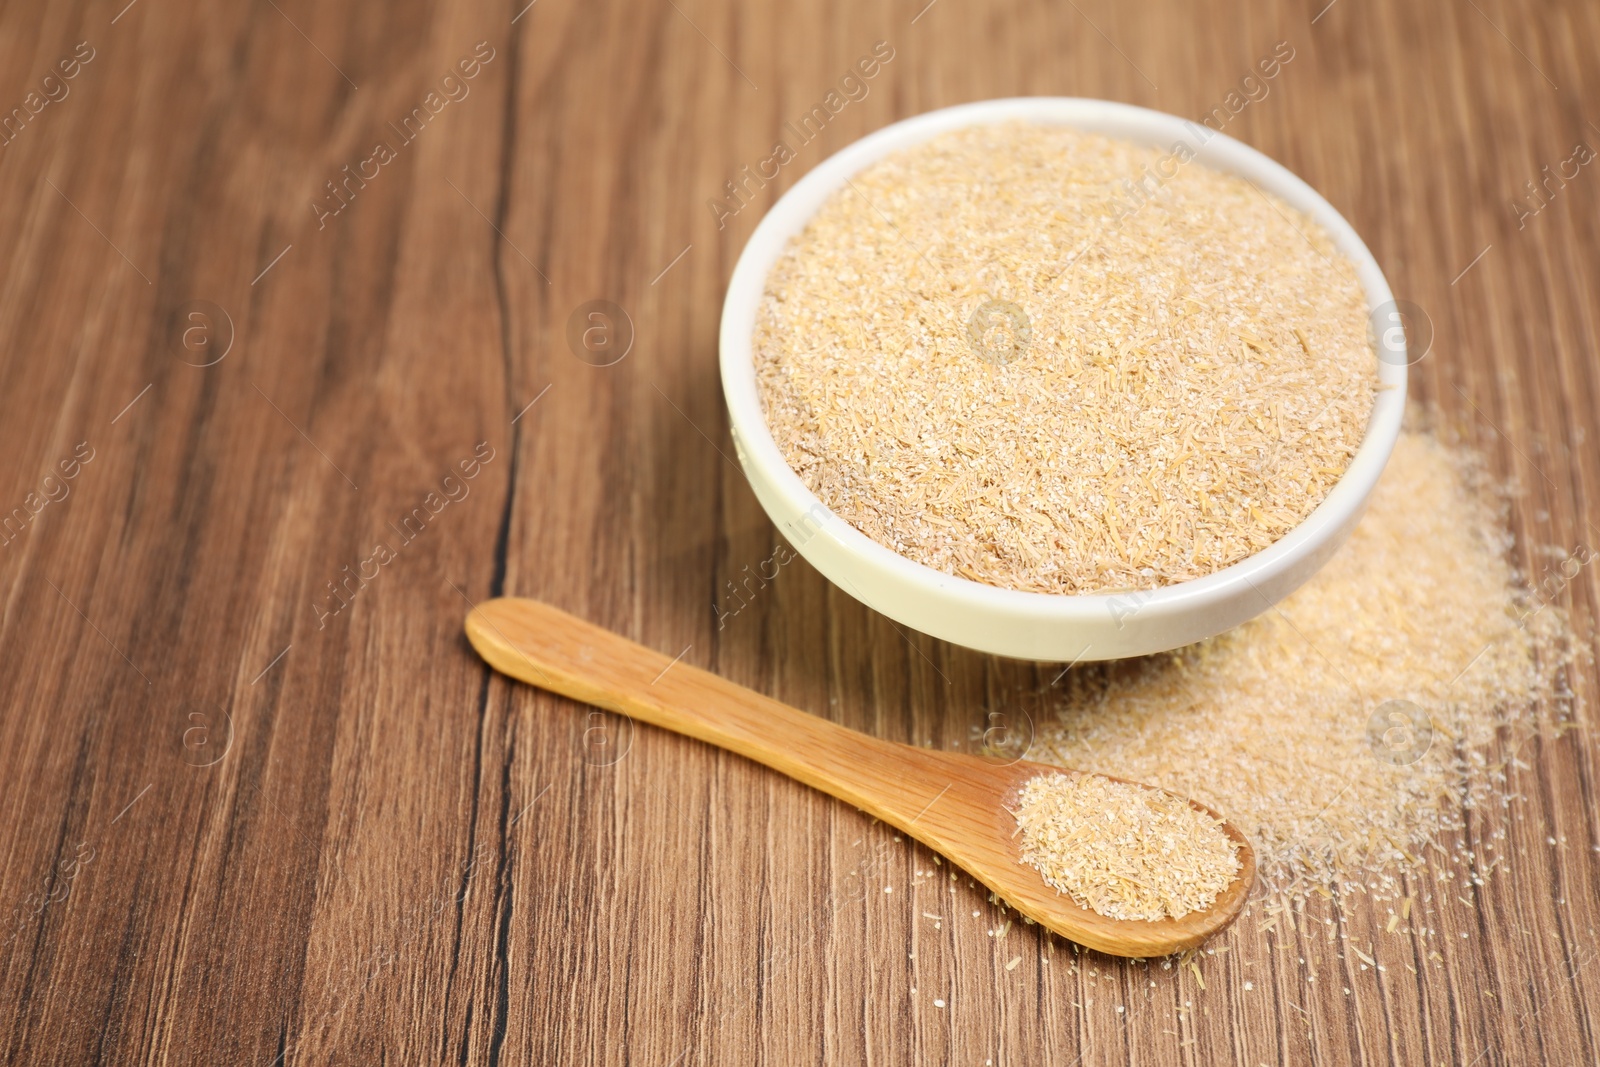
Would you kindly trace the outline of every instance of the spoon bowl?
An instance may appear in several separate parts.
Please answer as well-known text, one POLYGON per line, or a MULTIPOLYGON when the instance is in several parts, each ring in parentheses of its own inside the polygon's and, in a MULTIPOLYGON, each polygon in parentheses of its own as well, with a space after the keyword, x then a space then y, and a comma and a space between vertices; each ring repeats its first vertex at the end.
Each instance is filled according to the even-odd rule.
MULTIPOLYGON (((1208 909, 1158 921, 1114 920, 1079 905, 1044 882, 1037 870, 1021 861, 1015 812, 1021 787, 1037 775, 1062 772, 1058 767, 925 749, 873 738, 798 710, 725 679, 670 658, 536 600, 502 597, 476 605, 466 620, 466 636, 493 668, 535 686, 721 747, 758 762, 853 805, 934 849, 990 888, 1025 917, 1084 946, 1114 955, 1145 958, 1191 949, 1234 920, 1244 903, 1255 874, 1254 852, 1239 830, 1223 821, 1224 832, 1238 844, 1239 874, 1208 909)), ((1216 813, 1190 800, 1196 808, 1216 818, 1216 813)))

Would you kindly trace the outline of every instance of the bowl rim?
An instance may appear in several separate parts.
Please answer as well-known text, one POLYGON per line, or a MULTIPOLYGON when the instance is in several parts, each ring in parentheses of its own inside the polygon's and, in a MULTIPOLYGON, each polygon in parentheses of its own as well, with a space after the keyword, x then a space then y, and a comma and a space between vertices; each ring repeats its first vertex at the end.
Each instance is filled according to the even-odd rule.
MULTIPOLYGON (((1328 541, 1342 536, 1364 507, 1399 436, 1405 408, 1407 368, 1414 359, 1386 360, 1375 350, 1379 384, 1363 438, 1346 469, 1316 509, 1268 547, 1208 575, 1147 590, 1052 593, 1002 588, 938 570, 877 542, 832 511, 802 481, 778 448, 765 418, 756 382, 753 345, 754 324, 770 269, 829 196, 851 176, 886 155, 954 129, 1018 121, 1068 127, 1167 148, 1181 141, 1195 151, 1195 162, 1245 177, 1314 219, 1356 267, 1371 316, 1395 298, 1374 257, 1349 222, 1308 183, 1260 151, 1195 121, 1130 104, 1091 98, 1041 96, 983 100, 927 112, 889 124, 843 147, 800 178, 763 216, 742 251, 729 282, 719 330, 719 365, 735 441, 748 478, 754 464, 794 514, 814 518, 818 530, 895 581, 934 590, 952 607, 1020 614, 1041 623, 1098 624, 1136 599, 1138 616, 1145 619, 1171 619, 1237 594, 1243 584, 1261 590, 1328 541)), ((1263 611, 1278 598, 1261 594, 1263 611)))

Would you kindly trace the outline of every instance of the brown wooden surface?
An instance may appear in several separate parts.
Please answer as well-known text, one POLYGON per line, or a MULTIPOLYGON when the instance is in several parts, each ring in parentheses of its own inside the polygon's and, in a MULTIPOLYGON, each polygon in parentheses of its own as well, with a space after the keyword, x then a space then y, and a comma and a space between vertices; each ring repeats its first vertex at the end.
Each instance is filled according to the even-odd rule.
MULTIPOLYGON (((1259 909, 1218 940, 1198 971, 1084 958, 1022 926, 995 940, 999 910, 921 851, 852 810, 739 758, 509 683, 474 656, 460 630, 469 603, 502 592, 540 597, 662 651, 882 738, 969 748, 995 706, 1032 699, 1056 670, 968 655, 873 616, 796 560, 719 629, 712 601, 774 554, 775 536, 731 461, 714 359, 721 291, 742 242, 773 197, 830 152, 894 119, 947 104, 1011 94, 1101 95, 1200 118, 1283 39, 1296 50, 1265 96, 1225 126, 1309 179, 1363 232, 1398 293, 1427 309, 1438 335, 1413 382, 1527 489, 1511 513, 1521 563, 1542 571, 1541 546, 1599 542, 1600 162, 1590 164, 1520 229, 1514 200, 1583 142, 1600 149, 1600 8, 1588 0, 1148 4, 741 4, 716 0, 354 5, 96 0, 7 6, 0 16, 0 108, 20 107, 81 41, 94 55, 0 151, 0 511, 61 491, 0 548, 0 1054, 7 1063, 1193 1063, 1591 1063, 1600 1058, 1600 836, 1590 723, 1529 751, 1512 813, 1469 813, 1473 841, 1506 827, 1511 869, 1475 894, 1437 892, 1417 922, 1435 934, 1386 934, 1382 905, 1266 929, 1259 909), (881 39, 895 58, 725 229, 706 205, 881 39), (314 204, 483 40, 495 51, 470 85, 320 228, 314 204), (626 359, 598 369, 567 350, 568 317, 596 298, 623 305, 637 333, 626 359), (409 544, 392 531, 482 441, 494 456, 409 544), (223 308, 235 335, 225 359, 205 369, 183 333, 196 300, 223 308), (398 553, 337 615, 328 587, 384 540, 398 553), (75 479, 43 482, 83 442, 75 479), (1377 945, 1379 972, 1339 948, 1377 945)), ((1592 618, 1598 570, 1589 566, 1559 598, 1592 618)))

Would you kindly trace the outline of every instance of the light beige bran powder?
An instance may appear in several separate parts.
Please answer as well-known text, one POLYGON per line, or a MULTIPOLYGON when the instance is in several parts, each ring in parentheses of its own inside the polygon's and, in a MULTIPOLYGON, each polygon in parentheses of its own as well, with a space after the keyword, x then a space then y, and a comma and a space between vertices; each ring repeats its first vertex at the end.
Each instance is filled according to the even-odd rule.
POLYGON ((1016 124, 955 131, 871 165, 830 199, 772 268, 754 334, 755 361, 766 417, 784 457, 827 506, 873 539, 938 570, 1009 588, 1068 593, 1155 587, 1211 573, 1269 545, 1313 510, 1345 469, 1365 430, 1377 380, 1365 302, 1353 268, 1316 224, 1242 179, 1191 162, 1146 201, 1121 183, 1158 164, 1163 151, 1055 127, 1016 124), (989 306, 977 324, 985 358, 968 335, 975 312, 989 306), (992 310, 996 302, 1021 309, 1014 323, 992 310))
MULTIPOLYGON (((1330 564, 1275 609, 1224 635, 1168 654, 1073 669, 1051 690, 1031 758, 1148 783, 1206 803, 1244 833, 1256 850, 1263 889, 1299 895, 1310 885, 1395 897, 1400 873, 1416 867, 1478 807, 1509 805, 1505 771, 1519 744, 1541 733, 1560 732, 1576 712, 1564 679, 1578 654, 1568 618, 1558 607, 1529 599, 1507 560, 1509 538, 1494 502, 1479 491, 1462 456, 1424 433, 1404 433, 1361 523, 1330 564), (1391 700, 1408 700, 1423 710, 1432 740, 1386 759, 1382 742, 1388 723, 1373 724, 1373 714, 1391 700)), ((1480 868, 1485 858, 1457 857, 1480 868)))
POLYGON ((1112 919, 1156 921, 1206 909, 1239 874, 1238 846, 1223 830, 1220 821, 1194 808, 1187 800, 1158 790, 1090 774, 1042 774, 1025 783, 1020 793, 1017 817, 1022 859, 1039 870, 1046 883, 1071 896, 1079 904, 1112 919))

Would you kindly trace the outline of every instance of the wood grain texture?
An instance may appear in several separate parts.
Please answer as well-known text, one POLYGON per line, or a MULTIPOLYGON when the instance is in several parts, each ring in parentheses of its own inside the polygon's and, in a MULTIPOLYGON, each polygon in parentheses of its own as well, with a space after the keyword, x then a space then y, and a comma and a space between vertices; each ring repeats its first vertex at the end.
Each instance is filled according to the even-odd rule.
MULTIPOLYGON (((796 560, 734 601, 729 587, 776 558, 775 536, 732 462, 716 374, 715 339, 723 283, 763 208, 825 155, 892 120, 940 106, 1011 94, 1086 94, 1202 117, 1283 40, 1296 57, 1224 127, 1306 177, 1363 233, 1398 294, 1425 308, 1436 333, 1413 387, 1524 488, 1510 513, 1517 562, 1538 577, 1558 550, 1599 543, 1600 168, 1592 164, 1532 202, 1526 187, 1600 139, 1600 8, 1586 0, 1338 0, 1334 3, 735 3, 724 0, 346 5, 64 0, 0 10, 0 526, 0 908, 0 1056, 8 1063, 792 1063, 1570 1064, 1600 1061, 1600 832, 1592 719, 1523 753, 1510 809, 1468 812, 1467 842, 1507 854, 1507 873, 1470 888, 1417 871, 1418 914, 1391 933, 1387 906, 1312 907, 1292 924, 1249 913, 1190 967, 1113 962, 1004 922, 984 894, 882 825, 742 759, 511 683, 487 670, 460 634, 469 604, 500 593, 533 596, 791 704, 887 740, 971 750, 994 710, 1038 700, 1060 669, 966 654, 874 616, 796 560), (880 40, 895 58, 736 213, 708 208, 880 40), (626 359, 598 368, 568 350, 568 319, 593 299, 626 308, 633 334, 626 359), (470 80, 443 81, 482 42, 493 52, 470 80)), ((1590 566, 1556 592, 1587 626, 1600 594, 1590 566)), ((1598 678, 1585 667, 1570 682, 1592 703, 1598 678)))

